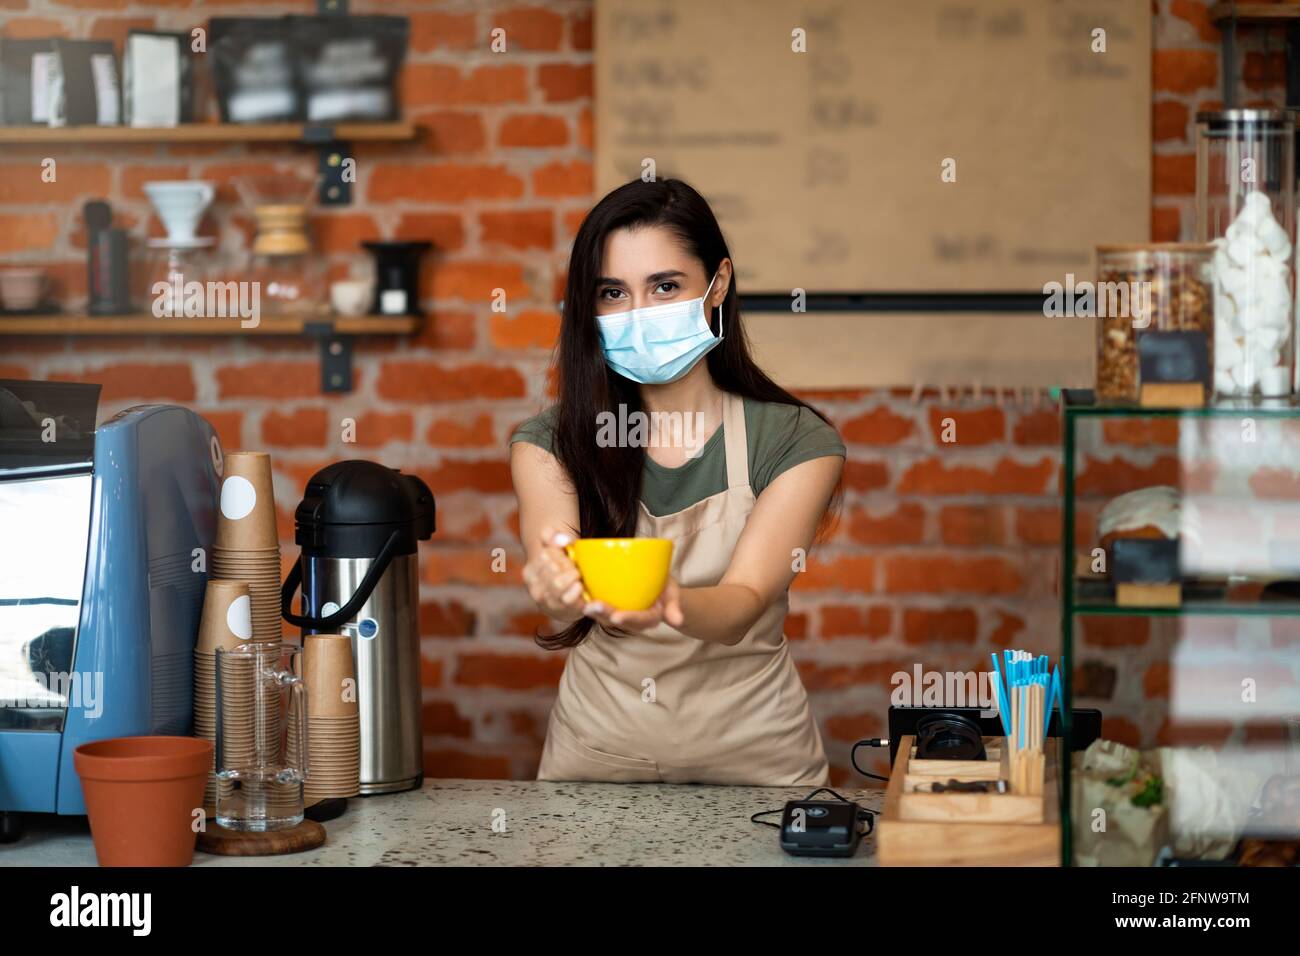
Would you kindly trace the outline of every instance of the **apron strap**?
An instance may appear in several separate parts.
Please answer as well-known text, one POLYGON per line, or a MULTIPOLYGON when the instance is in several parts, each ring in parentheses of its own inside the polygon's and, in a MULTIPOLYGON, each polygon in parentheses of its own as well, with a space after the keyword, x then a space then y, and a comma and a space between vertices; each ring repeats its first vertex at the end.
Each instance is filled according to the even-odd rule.
POLYGON ((750 486, 747 436, 744 409, 744 399, 740 396, 726 391, 723 403, 723 423, 728 489, 750 486))

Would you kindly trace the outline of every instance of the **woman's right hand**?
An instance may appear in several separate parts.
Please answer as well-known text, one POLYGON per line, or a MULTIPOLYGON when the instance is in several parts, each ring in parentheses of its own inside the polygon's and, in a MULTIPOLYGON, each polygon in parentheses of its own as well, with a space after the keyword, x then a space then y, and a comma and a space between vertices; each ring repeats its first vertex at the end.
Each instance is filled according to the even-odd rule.
POLYGON ((530 596, 544 613, 556 619, 571 621, 582 617, 585 604, 581 576, 577 567, 568 556, 564 548, 576 539, 571 535, 549 526, 542 529, 538 548, 532 558, 527 561, 523 570, 523 579, 530 596))

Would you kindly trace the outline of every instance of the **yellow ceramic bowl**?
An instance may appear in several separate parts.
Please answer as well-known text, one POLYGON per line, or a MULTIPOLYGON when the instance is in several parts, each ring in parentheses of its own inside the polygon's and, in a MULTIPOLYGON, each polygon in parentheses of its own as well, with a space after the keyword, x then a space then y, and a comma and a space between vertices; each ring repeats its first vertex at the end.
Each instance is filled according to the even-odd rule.
POLYGON ((618 610, 644 610, 652 606, 663 591, 669 574, 672 554, 672 542, 667 539, 645 538, 589 538, 576 540, 565 549, 579 569, 588 597, 618 610))

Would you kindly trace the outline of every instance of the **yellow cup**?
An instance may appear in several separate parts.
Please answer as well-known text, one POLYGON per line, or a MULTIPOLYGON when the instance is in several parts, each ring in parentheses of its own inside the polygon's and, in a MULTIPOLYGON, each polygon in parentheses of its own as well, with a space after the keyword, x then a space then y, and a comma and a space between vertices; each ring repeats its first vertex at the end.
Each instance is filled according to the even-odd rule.
POLYGON ((581 573, 587 597, 619 610, 645 610, 653 605, 664 589, 670 570, 673 546, 671 540, 652 538, 586 538, 576 540, 564 549, 581 573))

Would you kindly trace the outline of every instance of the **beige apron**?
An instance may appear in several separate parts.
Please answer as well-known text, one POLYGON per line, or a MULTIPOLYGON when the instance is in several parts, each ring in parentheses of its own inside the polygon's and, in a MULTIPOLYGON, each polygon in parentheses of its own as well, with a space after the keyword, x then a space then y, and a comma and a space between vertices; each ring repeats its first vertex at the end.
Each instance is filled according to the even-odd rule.
MULTIPOLYGON (((570 651, 551 716, 537 779, 807 786, 828 784, 828 768, 821 739, 782 631, 789 598, 783 592, 738 644, 730 646, 696 640, 664 624, 638 635, 616 637, 595 625, 585 642, 570 651)), ((724 394, 723 425, 728 489, 669 516, 654 517, 641 505, 637 536, 670 538, 674 543, 672 571, 683 588, 716 586, 724 574, 756 499, 750 486, 743 398, 724 394)))

